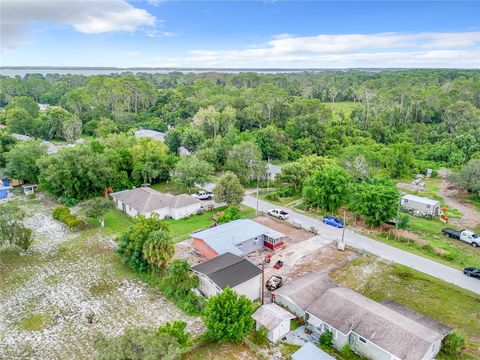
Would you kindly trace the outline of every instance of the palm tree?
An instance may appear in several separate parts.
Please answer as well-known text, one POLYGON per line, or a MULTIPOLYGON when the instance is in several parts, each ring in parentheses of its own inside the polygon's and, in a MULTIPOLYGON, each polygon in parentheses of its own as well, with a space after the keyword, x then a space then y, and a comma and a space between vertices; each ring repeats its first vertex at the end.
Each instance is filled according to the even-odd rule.
POLYGON ((164 229, 154 231, 149 235, 147 240, 143 246, 143 256, 146 261, 152 266, 161 269, 166 267, 174 255, 175 253, 174 243, 170 234, 168 230, 164 229))

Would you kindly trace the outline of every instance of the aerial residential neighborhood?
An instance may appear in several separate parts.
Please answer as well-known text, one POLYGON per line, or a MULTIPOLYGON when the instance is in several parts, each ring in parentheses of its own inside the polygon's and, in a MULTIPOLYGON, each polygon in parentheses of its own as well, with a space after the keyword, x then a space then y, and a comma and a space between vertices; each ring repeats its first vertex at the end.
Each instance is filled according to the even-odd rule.
POLYGON ((480 360, 480 5, 479 1, 256 1, 0 0, 0 360, 480 360))

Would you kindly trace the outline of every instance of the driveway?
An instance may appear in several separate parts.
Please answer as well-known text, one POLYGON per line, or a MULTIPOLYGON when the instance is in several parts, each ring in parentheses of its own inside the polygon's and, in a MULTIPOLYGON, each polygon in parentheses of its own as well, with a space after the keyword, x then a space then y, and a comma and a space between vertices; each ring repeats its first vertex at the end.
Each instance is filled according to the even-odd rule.
MULTIPOLYGON (((366 237, 347 229, 345 232, 345 241, 347 245, 360 251, 373 254, 387 261, 398 263, 409 267, 476 293, 480 295, 480 280, 467 277, 460 271, 428 259, 396 248, 366 237)), ((289 222, 295 221, 301 224, 303 228, 308 229, 315 227, 319 232, 318 236, 327 241, 341 240, 342 230, 326 225, 320 220, 302 214, 285 207, 280 207, 262 200, 258 200, 258 211, 265 212, 272 208, 281 208, 289 212, 290 215, 289 222)), ((257 207, 257 198, 247 194, 242 204, 253 208, 257 207)))

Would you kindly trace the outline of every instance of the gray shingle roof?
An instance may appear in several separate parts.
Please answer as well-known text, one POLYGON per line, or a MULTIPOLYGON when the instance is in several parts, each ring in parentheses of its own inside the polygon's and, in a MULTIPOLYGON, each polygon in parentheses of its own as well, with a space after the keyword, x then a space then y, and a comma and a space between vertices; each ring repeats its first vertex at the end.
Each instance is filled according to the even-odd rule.
POLYGON ((304 310, 326 292, 325 291, 336 286, 328 277, 321 273, 315 272, 311 272, 289 283, 274 291, 273 294, 286 296, 294 302, 299 307, 304 310))
POLYGON ((213 281, 216 285, 222 289, 224 289, 228 286, 232 288, 249 280, 261 274, 261 270, 256 266, 247 260, 228 252, 196 266, 192 267, 192 271, 205 275, 213 281))
POLYGON ((243 253, 235 246, 247 240, 264 235, 277 239, 285 237, 283 236, 285 235, 249 219, 239 219, 208 229, 192 234, 191 236, 202 240, 206 243, 219 254, 229 252, 240 255, 243 253))
POLYGON ((406 199, 407 200, 429 205, 436 206, 440 204, 441 203, 437 200, 435 200, 428 198, 410 194, 409 194, 402 196, 402 201, 406 199))
POLYGON ((111 197, 129 206, 137 211, 142 213, 156 210, 167 207, 170 208, 177 208, 201 202, 200 200, 185 194, 175 196, 170 194, 164 194, 147 187, 138 188, 112 193, 111 197))
POLYGON ((143 138, 145 137, 164 142, 165 138, 165 133, 160 132, 153 130, 145 129, 141 129, 137 131, 135 131, 135 136, 139 138, 143 138))
POLYGON ((415 360, 423 358, 431 345, 442 338, 450 332, 449 327, 444 327, 440 333, 438 327, 431 327, 430 322, 415 320, 380 303, 374 301, 348 288, 342 287, 336 287, 327 290, 322 296, 307 307, 306 311, 327 323, 347 335, 351 330, 394 355, 405 360, 415 360))

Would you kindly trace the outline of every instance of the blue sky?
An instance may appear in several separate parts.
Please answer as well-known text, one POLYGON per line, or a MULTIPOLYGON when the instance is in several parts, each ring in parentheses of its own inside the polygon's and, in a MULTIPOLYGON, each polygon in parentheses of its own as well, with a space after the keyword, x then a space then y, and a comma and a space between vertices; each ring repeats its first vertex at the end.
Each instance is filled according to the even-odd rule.
POLYGON ((330 68, 341 67, 445 67, 480 68, 480 2, 423 1, 419 2, 397 1, 349 2, 307 1, 189 1, 61 0, 1 0, 1 36, 2 50, 0 66, 97 66, 224 67, 330 68))

